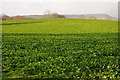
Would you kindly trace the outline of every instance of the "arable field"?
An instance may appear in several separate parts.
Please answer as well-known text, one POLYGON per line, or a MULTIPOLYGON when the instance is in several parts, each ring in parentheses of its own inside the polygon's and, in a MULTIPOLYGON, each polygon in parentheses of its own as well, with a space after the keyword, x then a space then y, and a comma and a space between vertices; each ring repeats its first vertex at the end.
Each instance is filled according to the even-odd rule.
POLYGON ((43 19, 39 20, 28 20, 12 21, 4 21, 3 24, 3 33, 41 33, 46 34, 44 33, 49 34, 66 34, 71 33, 69 34, 73 33, 75 34, 82 33, 109 33, 118 32, 118 21, 104 20, 95 20, 85 19, 87 20, 81 19, 43 19))
POLYGON ((119 70, 120 72, 119 65, 119 53, 120 53, 118 45, 118 22, 116 21, 104 20, 74 19, 43 19, 39 20, 35 20, 7 21, 3 21, 2 31, 3 31, 2 53, 2 57, 3 63, 2 61, 3 71, 3 79, 6 78, 28 78, 32 79, 39 78, 78 78, 89 79, 93 78, 97 79, 101 78, 112 79, 119 79, 120 77, 119 70))

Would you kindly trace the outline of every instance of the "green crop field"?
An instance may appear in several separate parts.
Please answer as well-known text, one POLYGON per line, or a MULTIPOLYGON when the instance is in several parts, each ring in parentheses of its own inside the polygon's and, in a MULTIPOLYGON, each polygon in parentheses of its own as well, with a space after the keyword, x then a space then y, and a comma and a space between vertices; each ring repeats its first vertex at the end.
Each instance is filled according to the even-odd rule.
POLYGON ((118 23, 117 21, 103 20, 89 20, 85 19, 87 20, 82 19, 84 20, 76 19, 44 19, 40 20, 31 20, 9 21, 4 21, 3 24, 3 33, 41 33, 46 34, 44 33, 51 34, 62 34, 75 33, 79 34, 77 33, 105 33, 114 32, 118 32, 118 23))
POLYGON ((8 78, 8 79, 23 78, 28 79, 26 78, 34 79, 39 78, 37 79, 46 78, 76 78, 91 79, 95 78, 96 79, 106 78, 107 79, 119 79, 120 77, 119 70, 120 72, 119 65, 119 57, 120 53, 118 44, 118 21, 105 20, 75 19, 41 19, 39 20, 29 20, 3 21, 2 24, 2 31, 3 35, 2 40, 2 59, 3 79, 8 78))

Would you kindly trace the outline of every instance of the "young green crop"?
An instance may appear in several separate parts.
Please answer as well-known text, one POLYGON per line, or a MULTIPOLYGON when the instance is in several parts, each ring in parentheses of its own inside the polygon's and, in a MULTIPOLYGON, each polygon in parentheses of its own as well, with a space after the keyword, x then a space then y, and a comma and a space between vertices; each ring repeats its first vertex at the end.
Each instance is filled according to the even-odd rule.
POLYGON ((88 79, 93 78, 98 79, 102 78, 111 79, 119 79, 120 77, 119 70, 119 57, 120 53, 118 43, 118 25, 117 27, 118 22, 116 21, 104 20, 99 20, 79 19, 42 19, 38 20, 29 20, 7 21, 3 21, 2 32, 3 32, 2 43, 2 63, 3 75, 3 79, 7 78, 8 79, 22 78, 27 79, 27 78, 34 79, 39 78, 37 79, 46 78, 79 78, 88 79))
POLYGON ((104 78, 102 77, 111 78, 119 78, 119 71, 118 67, 119 67, 118 63, 119 57, 118 58, 119 53, 118 49, 117 34, 113 33, 105 34, 94 34, 90 33, 92 34, 3 34, 3 61, 3 78, 53 78, 104 78))
POLYGON ((82 19, 42 19, 38 20, 29 20, 7 21, 3 21, 3 27, 2 25, 3 29, 3 33, 36 33, 51 34, 61 34, 76 33, 103 33, 118 32, 118 21, 104 20, 98 20, 82 19))

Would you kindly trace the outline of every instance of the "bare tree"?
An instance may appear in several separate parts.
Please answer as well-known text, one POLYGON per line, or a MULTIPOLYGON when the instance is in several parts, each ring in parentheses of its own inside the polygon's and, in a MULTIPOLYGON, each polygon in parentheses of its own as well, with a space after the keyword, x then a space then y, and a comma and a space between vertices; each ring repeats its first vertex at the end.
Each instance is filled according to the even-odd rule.
POLYGON ((85 19, 85 15, 80 15, 80 19, 85 19))
POLYGON ((2 19, 2 21, 11 20, 12 20, 12 17, 8 16, 9 15, 2 14, 1 16, 0 14, 0 19, 2 19))
POLYGON ((52 12, 48 10, 48 12, 47 10, 41 18, 44 19, 50 19, 61 18, 65 18, 65 16, 63 15, 61 15, 55 12, 56 13, 50 13, 52 12))
POLYGON ((90 16, 89 19, 96 19, 96 17, 92 16, 90 16))
POLYGON ((13 16, 13 18, 12 16, 13 20, 22 20, 31 19, 24 16, 13 16))
POLYGON ((50 15, 52 13, 50 12, 52 11, 48 10, 44 12, 44 15, 50 15))

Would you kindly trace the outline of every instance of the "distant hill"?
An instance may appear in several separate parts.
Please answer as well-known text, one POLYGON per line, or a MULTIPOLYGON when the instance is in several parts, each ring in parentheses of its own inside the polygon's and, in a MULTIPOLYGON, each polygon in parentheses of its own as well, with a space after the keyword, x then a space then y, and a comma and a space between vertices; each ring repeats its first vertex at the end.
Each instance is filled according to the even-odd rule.
POLYGON ((98 18, 108 18, 112 19, 112 17, 106 14, 81 14, 85 16, 85 18, 93 17, 98 18))
MULTIPOLYGON (((100 17, 100 19, 105 18, 114 19, 112 17, 106 14, 82 14, 78 15, 63 15, 67 18, 80 18, 81 15, 84 15, 84 18, 87 18, 94 17, 99 19, 100 17)), ((21 15, 24 16, 31 18, 38 19, 42 17, 42 15, 21 15)))
POLYGON ((42 15, 22 15, 27 17, 30 18, 38 19, 42 17, 42 15))

